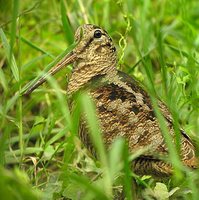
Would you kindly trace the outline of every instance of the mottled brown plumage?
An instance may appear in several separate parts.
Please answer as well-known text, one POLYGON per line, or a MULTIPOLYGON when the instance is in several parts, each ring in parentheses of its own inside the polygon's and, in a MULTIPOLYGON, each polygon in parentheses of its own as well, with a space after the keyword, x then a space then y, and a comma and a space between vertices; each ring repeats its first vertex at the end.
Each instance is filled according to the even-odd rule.
MULTIPOLYGON (((159 127, 158 121, 153 110, 149 96, 139 85, 134 79, 116 69, 117 63, 117 58, 116 49, 111 39, 106 31, 95 25, 88 24, 80 27, 76 30, 75 38, 77 45, 72 52, 68 55, 49 72, 53 74, 64 66, 70 63, 74 63, 74 67, 68 85, 67 92, 71 96, 77 92, 84 90, 88 92, 93 99, 95 103, 105 145, 109 146, 117 137, 121 136, 126 138, 129 145, 129 149, 131 153, 135 152, 140 149, 148 147, 147 151, 133 162, 133 167, 134 171, 139 174, 149 174, 157 176, 166 176, 172 174, 172 166, 159 158, 168 156, 168 150, 159 127)), ((181 130, 182 135, 181 140, 181 158, 183 163, 187 166, 192 168, 196 168, 196 160, 194 147, 188 136, 181 130)), ((166 120, 166 123, 174 142, 175 135, 172 123, 172 118, 166 106, 159 100, 159 107, 166 120)), ((90 141, 86 125, 83 119, 80 128, 80 137, 86 146, 93 151, 93 147, 90 141)), ((46 75, 28 91, 27 94, 45 81, 46 75)))

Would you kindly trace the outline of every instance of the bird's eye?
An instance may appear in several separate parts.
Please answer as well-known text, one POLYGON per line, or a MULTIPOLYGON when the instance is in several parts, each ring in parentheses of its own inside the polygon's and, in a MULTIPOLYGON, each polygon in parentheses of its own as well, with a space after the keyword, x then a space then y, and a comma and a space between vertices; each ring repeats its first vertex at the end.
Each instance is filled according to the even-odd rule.
POLYGON ((100 30, 96 30, 94 33, 94 37, 96 38, 100 38, 102 36, 102 32, 100 30))

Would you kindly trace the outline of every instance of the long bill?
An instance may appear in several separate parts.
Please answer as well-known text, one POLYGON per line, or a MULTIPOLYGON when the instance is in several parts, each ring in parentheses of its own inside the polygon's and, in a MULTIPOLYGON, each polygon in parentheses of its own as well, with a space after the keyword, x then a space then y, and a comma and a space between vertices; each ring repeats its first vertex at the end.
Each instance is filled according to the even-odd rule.
POLYGON ((63 68, 68 65, 74 62, 76 58, 76 54, 72 51, 69 53, 60 61, 47 72, 40 78, 31 86, 27 89, 23 95, 27 95, 31 93, 38 87, 45 82, 46 82, 46 81, 49 76, 53 76, 55 74, 63 68))

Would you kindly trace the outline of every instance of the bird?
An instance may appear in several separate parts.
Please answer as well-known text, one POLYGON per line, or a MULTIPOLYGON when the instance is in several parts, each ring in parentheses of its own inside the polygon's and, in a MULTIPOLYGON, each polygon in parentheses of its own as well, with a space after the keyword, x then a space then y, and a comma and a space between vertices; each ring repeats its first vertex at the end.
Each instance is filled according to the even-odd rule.
MULTIPOLYGON (((75 31, 75 41, 76 45, 73 50, 69 53, 46 74, 30 87, 26 90, 25 94, 29 94, 40 85, 45 82, 48 76, 53 75, 63 68, 70 64, 73 64, 73 69, 70 76, 67 87, 67 93, 70 97, 79 92, 86 91, 93 100, 102 133, 103 142, 108 148, 114 142, 116 138, 121 137, 125 138, 128 144, 129 152, 134 153, 148 146, 148 150, 144 151, 139 157, 133 160, 132 167, 133 171, 139 175, 148 175, 160 177, 168 177, 172 175, 173 171, 173 167, 171 163, 165 161, 164 157, 168 157, 169 151, 164 138, 149 95, 136 79, 117 69, 118 62, 117 51, 112 39, 104 29, 96 25, 90 24, 83 24, 75 31)), ((180 131, 181 136, 180 143, 180 158, 183 164, 192 169, 197 168, 197 161, 194 144, 182 128, 180 131)), ((158 99, 158 107, 164 117, 167 127, 173 143, 175 142, 175 133, 171 114, 165 103, 158 99)), ((96 151, 92 143, 88 133, 88 127, 84 119, 80 122, 79 134, 80 138, 84 145, 95 155, 96 151)))

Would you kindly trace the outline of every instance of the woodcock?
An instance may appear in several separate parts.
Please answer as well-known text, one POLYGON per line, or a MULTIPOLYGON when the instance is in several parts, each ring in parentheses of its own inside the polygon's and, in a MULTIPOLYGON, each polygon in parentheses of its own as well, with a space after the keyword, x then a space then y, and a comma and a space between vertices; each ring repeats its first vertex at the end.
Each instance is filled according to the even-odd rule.
MULTIPOLYGON (((68 85, 67 91, 70 96, 77 92, 84 90, 88 92, 93 99, 95 103, 105 145, 109 146, 117 137, 121 136, 126 138, 128 142, 130 152, 132 153, 142 148, 149 147, 147 151, 133 162, 133 168, 134 172, 141 175, 148 174, 161 177, 172 175, 172 165, 160 159, 159 156, 168 156, 168 150, 159 126, 158 121, 153 110, 149 95, 139 85, 135 80, 126 74, 117 70, 117 56, 116 49, 111 38, 105 30, 95 25, 86 24, 79 27, 75 34, 76 47, 68 54, 44 76, 25 92, 30 93, 45 81, 48 75, 52 75, 67 65, 73 63, 73 70, 68 85)), ((191 168, 196 168, 197 163, 193 144, 183 130, 180 130, 181 134, 181 159, 183 164, 191 168)), ((169 132, 175 142, 175 135, 173 126, 171 116, 166 106, 159 100, 159 107, 165 119, 169 132)), ((90 141, 85 123, 81 123, 79 133, 81 139, 88 149, 94 149, 90 141)))

